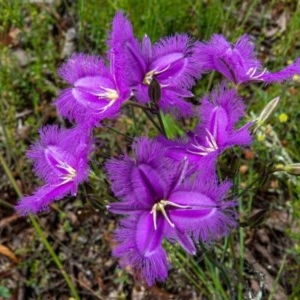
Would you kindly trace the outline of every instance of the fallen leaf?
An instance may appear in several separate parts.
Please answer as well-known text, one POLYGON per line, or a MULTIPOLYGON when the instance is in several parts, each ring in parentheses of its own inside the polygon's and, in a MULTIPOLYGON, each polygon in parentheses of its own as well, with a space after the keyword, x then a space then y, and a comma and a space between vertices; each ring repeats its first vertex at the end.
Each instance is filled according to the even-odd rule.
POLYGON ((17 258, 14 254, 9 248, 5 246, 0 244, 0 254, 2 254, 8 257, 16 264, 18 263, 18 259, 17 258))

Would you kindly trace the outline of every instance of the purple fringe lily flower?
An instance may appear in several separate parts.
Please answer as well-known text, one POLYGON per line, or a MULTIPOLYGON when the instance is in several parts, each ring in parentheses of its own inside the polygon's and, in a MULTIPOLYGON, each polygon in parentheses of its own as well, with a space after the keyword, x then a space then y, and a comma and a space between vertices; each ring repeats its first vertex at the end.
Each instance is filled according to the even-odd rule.
POLYGON ((189 133, 185 139, 181 141, 172 141, 161 138, 158 139, 164 146, 168 148, 168 157, 177 160, 181 160, 184 156, 193 163, 202 161, 205 157, 210 156, 215 159, 226 149, 235 146, 246 146, 251 144, 252 138, 248 128, 254 123, 249 122, 238 129, 235 129, 237 122, 241 119, 244 114, 245 107, 241 98, 239 98, 235 89, 227 90, 225 85, 220 85, 219 89, 215 89, 210 95, 203 98, 199 107, 199 118, 201 121, 197 126, 194 131, 189 133))
POLYGON ((125 54, 127 64, 126 68, 129 75, 131 88, 137 100, 142 103, 146 103, 150 102, 148 91, 149 86, 154 77, 156 78, 159 83, 162 90, 162 95, 158 105, 165 112, 172 112, 180 116, 192 115, 192 105, 182 99, 194 96, 189 89, 194 85, 195 79, 200 77, 200 71, 193 49, 193 44, 190 38, 184 34, 178 34, 172 37, 163 38, 153 45, 146 34, 141 43, 134 37, 130 23, 124 21, 125 17, 119 12, 114 19, 115 24, 123 24, 121 31, 118 25, 114 27, 116 40, 124 40, 123 50, 125 54))
POLYGON ((118 244, 114 250, 113 255, 120 258, 120 262, 123 267, 130 266, 134 271, 137 277, 146 281, 149 286, 158 280, 162 281, 166 279, 169 266, 167 256, 162 244, 164 237, 172 242, 178 241, 183 248, 192 255, 196 253, 195 241, 209 242, 213 239, 217 239, 229 233, 230 229, 236 225, 234 209, 235 201, 223 201, 231 185, 228 181, 219 185, 215 176, 208 175, 203 167, 202 172, 194 173, 185 158, 178 163, 165 157, 166 151, 158 142, 141 138, 134 143, 133 148, 134 155, 132 159, 125 155, 122 159, 112 159, 106 165, 107 170, 113 192, 120 201, 109 204, 109 211, 127 216, 120 223, 115 235, 118 244))
POLYGON ((226 149, 235 146, 239 146, 241 147, 251 145, 252 139, 249 128, 254 122, 249 122, 238 129, 235 129, 237 123, 244 115, 245 107, 241 98, 237 95, 237 91, 234 89, 227 90, 225 85, 220 85, 219 88, 214 90, 210 95, 203 98, 199 107, 199 113, 201 121, 194 131, 194 136, 191 143, 191 147, 188 151, 197 155, 206 155, 217 150, 219 154, 226 149))
POLYGON ((61 115, 72 121, 74 120, 78 123, 83 123, 87 126, 92 127, 96 125, 102 120, 106 118, 112 118, 117 115, 122 105, 130 96, 130 92, 124 72, 122 72, 123 65, 120 61, 122 57, 118 60, 118 55, 111 55, 110 70, 105 66, 104 61, 99 57, 90 55, 78 54, 73 54, 69 60, 59 69, 59 75, 72 86, 64 90, 56 101, 56 105, 61 115))
POLYGON ((196 55, 199 63, 204 72, 209 72, 214 70, 219 72, 232 82, 236 84, 249 83, 247 82, 259 81, 268 83, 285 81, 296 74, 300 74, 300 59, 297 59, 294 63, 279 71, 274 73, 268 72, 266 68, 264 68, 259 60, 255 57, 254 46, 248 35, 243 35, 238 39, 234 45, 230 44, 225 38, 225 37, 219 34, 214 34, 207 43, 199 42, 195 48, 196 55))
POLYGON ((76 127, 72 129, 61 129, 57 126, 47 126, 40 129, 40 140, 35 143, 27 153, 27 156, 34 161, 34 171, 45 183, 45 185, 37 189, 33 195, 22 198, 16 206, 16 210, 22 215, 26 215, 30 213, 35 213, 48 208, 49 204, 64 197, 68 194, 76 195, 77 189, 79 184, 87 179, 89 171, 88 160, 88 156, 92 149, 92 142, 86 129, 76 127))

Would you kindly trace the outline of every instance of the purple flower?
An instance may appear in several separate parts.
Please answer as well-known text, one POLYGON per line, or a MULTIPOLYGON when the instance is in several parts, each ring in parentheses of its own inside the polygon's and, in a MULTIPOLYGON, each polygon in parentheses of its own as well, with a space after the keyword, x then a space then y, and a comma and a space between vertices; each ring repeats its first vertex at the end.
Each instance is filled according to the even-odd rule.
POLYGON ((26 215, 30 213, 36 213, 42 210, 47 209, 49 204, 55 200, 58 200, 70 193, 75 196, 79 184, 87 179, 89 170, 88 161, 88 156, 92 149, 92 142, 86 129, 76 127, 72 129, 61 129, 57 126, 47 126, 40 129, 40 140, 33 145, 26 155, 34 161, 34 171, 45 183, 45 185, 37 189, 34 195, 22 198, 15 208, 22 215, 26 215))
POLYGON ((215 89, 210 95, 203 98, 200 105, 199 110, 200 119, 201 121, 195 130, 192 145, 192 149, 188 150, 192 153, 195 152, 195 154, 204 156, 212 152, 217 151, 221 152, 230 147, 237 146, 246 146, 251 144, 252 140, 249 130, 249 128, 254 122, 250 122, 236 130, 235 127, 240 120, 244 115, 245 107, 241 98, 237 95, 237 91, 235 89, 227 90, 224 85, 220 85, 219 89, 215 89))
POLYGON ((273 73, 269 73, 266 68, 264 68, 259 60, 255 57, 254 46, 248 35, 244 35, 239 38, 234 45, 230 44, 225 38, 225 37, 219 34, 214 34, 207 43, 198 42, 195 52, 199 63, 204 72, 209 72, 214 70, 220 72, 232 82, 238 84, 256 81, 260 81, 268 83, 275 82, 280 82, 286 80, 296 74, 300 74, 300 59, 298 59, 292 64, 280 71, 273 73))
POLYGON ((212 94, 203 98, 199 107, 199 118, 201 121, 193 132, 189 133, 187 137, 181 141, 171 141, 161 138, 158 140, 168 148, 168 157, 177 160, 181 160, 184 156, 191 162, 200 162, 207 156, 211 156, 213 160, 226 149, 235 146, 246 146, 251 144, 252 139, 248 128, 254 123, 250 122, 236 130, 235 128, 237 123, 244 114, 245 107, 241 98, 237 96, 237 93, 235 89, 227 90, 224 85, 220 85, 219 90, 215 89, 212 94))
MULTIPOLYGON (((193 95, 189 90, 193 85, 196 78, 199 78, 200 74, 199 68, 193 50, 193 44, 190 38, 184 34, 178 34, 172 37, 167 38, 163 38, 153 45, 146 34, 141 42, 134 38, 130 24, 125 25, 120 31, 119 25, 114 27, 116 40, 124 40, 123 49, 127 64, 126 68, 129 75, 131 88, 137 100, 142 103, 146 103, 150 102, 148 91, 149 85, 154 77, 157 79, 162 89, 162 96, 158 105, 165 113, 170 111, 178 115, 183 116, 192 114, 192 105, 184 101, 183 98, 192 97, 193 95), (123 28, 124 28, 126 38, 124 38, 123 28)), ((119 19, 123 20, 124 16, 120 13, 116 15, 114 22, 117 24, 119 19)))
POLYGON ((91 127, 97 125, 102 120, 106 118, 112 118, 116 116, 120 109, 123 102, 127 100, 130 96, 130 92, 125 75, 121 70, 122 66, 120 61, 111 55, 110 71, 105 65, 104 61, 99 57, 90 55, 78 54, 73 54, 69 60, 60 68, 59 72, 60 76, 73 86, 63 90, 56 102, 56 105, 61 115, 72 121, 73 120, 79 123, 83 123, 87 126, 91 127))
POLYGON ((148 285, 152 285, 157 280, 166 280, 169 265, 165 251, 162 245, 164 237, 172 242, 178 241, 188 253, 195 254, 196 250, 194 242, 200 240, 204 242, 219 238, 227 234, 231 227, 235 226, 233 206, 235 206, 235 201, 224 202, 224 198, 231 185, 227 182, 219 185, 215 176, 208 175, 204 168, 198 173, 193 172, 186 159, 177 162, 165 157, 166 150, 157 142, 141 138, 133 146, 133 159, 125 156, 121 159, 111 159, 106 166, 112 189, 115 195, 120 201, 109 204, 110 212, 127 215, 120 223, 115 235, 118 243, 113 254, 120 258, 121 266, 130 266, 139 278, 146 281, 148 285))

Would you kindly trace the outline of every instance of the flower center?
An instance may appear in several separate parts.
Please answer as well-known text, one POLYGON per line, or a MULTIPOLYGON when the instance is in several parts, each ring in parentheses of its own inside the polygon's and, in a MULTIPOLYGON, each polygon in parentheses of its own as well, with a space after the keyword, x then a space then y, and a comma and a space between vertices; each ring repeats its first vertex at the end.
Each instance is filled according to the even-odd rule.
POLYGON ((191 144, 191 146, 196 150, 192 150, 187 148, 187 151, 193 154, 199 155, 201 156, 205 156, 219 149, 218 148, 217 142, 215 138, 212 134, 208 129, 205 129, 207 133, 206 137, 205 138, 207 145, 207 146, 200 145, 196 139, 195 137, 194 139, 194 143, 191 144))
POLYGON ((98 98, 101 99, 108 99, 109 101, 113 101, 113 102, 120 97, 119 96, 119 95, 117 91, 113 89, 102 87, 101 87, 104 92, 100 93, 97 94, 98 98))
POLYGON ((155 74, 155 70, 151 70, 153 71, 148 72, 145 76, 143 80, 143 84, 146 85, 150 85, 151 81, 152 83, 153 77, 155 74))
POLYGON ((63 181, 63 182, 59 184, 62 185, 66 183, 74 180, 74 179, 77 175, 77 171, 72 167, 66 163, 62 161, 61 161, 55 166, 62 170, 67 172, 65 174, 61 174, 60 177, 63 181))
POLYGON ((165 209, 166 206, 169 206, 177 208, 182 208, 186 209, 191 207, 189 206, 185 206, 174 203, 167 200, 160 200, 159 202, 153 205, 151 212, 150 212, 153 216, 154 229, 157 230, 157 212, 161 212, 166 221, 168 222, 170 226, 174 228, 175 226, 170 219, 165 209))
POLYGON ((144 85, 150 85, 151 81, 152 82, 154 75, 158 75, 164 72, 169 69, 170 65, 167 65, 165 68, 160 71, 157 71, 157 69, 152 70, 147 73, 146 74, 142 82, 143 82, 144 85))

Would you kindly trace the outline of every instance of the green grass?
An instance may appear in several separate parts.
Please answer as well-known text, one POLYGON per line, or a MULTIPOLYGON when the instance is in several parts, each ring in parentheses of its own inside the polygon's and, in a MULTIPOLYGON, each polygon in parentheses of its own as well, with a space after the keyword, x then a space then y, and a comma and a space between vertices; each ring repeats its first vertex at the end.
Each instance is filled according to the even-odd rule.
MULTIPOLYGON (((30 163, 24 158, 24 154, 29 145, 37 136, 37 130, 41 125, 49 123, 61 123, 51 105, 59 90, 63 85, 55 72, 63 60, 60 54, 63 47, 65 29, 73 26, 76 30, 75 51, 105 55, 106 47, 106 35, 110 28, 112 19, 116 11, 121 9, 127 14, 132 22, 135 33, 141 39, 146 32, 154 43, 161 36, 168 36, 178 32, 187 32, 197 39, 207 40, 214 33, 223 33, 232 41, 242 34, 247 33, 255 36, 257 48, 260 56, 270 70, 278 70, 300 55, 300 5, 293 1, 267 1, 264 5, 259 1, 250 1, 243 6, 244 1, 183 1, 93 0, 61 1, 60 5, 35 4, 22 1, 6 1, 0 4, 0 150, 10 170, 25 194, 31 192, 38 183, 33 177, 30 163), (286 30, 271 37, 266 37, 266 33, 274 23, 273 15, 279 15, 285 10, 289 13, 286 30), (22 49, 25 61, 20 62, 17 56, 17 49, 22 49), (66 15, 67 23, 60 15, 66 15)), ((167 245, 174 268, 171 274, 177 281, 179 270, 201 297, 213 299, 244 299, 247 276, 245 272, 245 241, 247 234, 253 229, 241 227, 225 240, 205 249, 203 245, 199 245, 197 257, 191 257, 187 255, 175 245, 167 245)), ((276 133, 280 143, 267 146, 266 140, 255 140, 253 148, 256 155, 253 160, 246 161, 242 152, 236 152, 241 164, 247 165, 248 169, 247 174, 239 174, 235 182, 237 186, 247 186, 259 176, 267 163, 282 163, 283 149, 294 163, 300 161, 299 147, 300 143, 299 124, 300 112, 300 82, 292 81, 282 85, 260 86, 249 87, 241 91, 248 106, 248 116, 257 116, 266 104, 276 96, 281 96, 281 104, 268 123, 276 133), (289 120, 285 123, 279 123, 280 113, 287 113, 289 120)), ((283 174, 272 174, 271 179, 278 180, 282 196, 270 203, 265 200, 264 206, 268 209, 289 209, 299 231, 287 230, 287 234, 294 241, 292 246, 287 252, 290 259, 283 260, 277 275, 275 283, 277 284, 287 271, 294 274, 290 284, 294 287, 291 297, 295 298, 300 296, 299 268, 289 264, 292 258, 300 264, 300 216, 299 187, 283 174)), ((86 187, 82 187, 81 194, 93 208, 104 211, 106 203, 109 198, 105 177, 99 166, 103 166, 104 158, 101 157, 92 163, 93 172, 90 184, 86 187)), ((132 137, 136 134, 143 135, 147 117, 141 116, 139 108, 134 108, 131 112, 135 117, 135 121, 128 117, 122 120, 127 125, 117 124, 119 131, 132 137)), ((118 154, 127 144, 123 141, 118 141, 119 135, 111 131, 99 131, 96 136, 107 141, 110 149, 100 151, 107 157, 118 154)), ((259 183, 239 198, 239 212, 242 218, 246 219, 252 214, 253 204, 261 187, 259 183)), ((221 79, 217 74, 205 75, 195 89, 195 95, 202 96, 221 79)), ((165 116, 164 120, 169 136, 181 135, 183 129, 189 128, 189 124, 185 126, 165 116)), ((1 199, 0 206, 10 209, 1 204, 7 202, 8 206, 16 201, 18 197, 9 180, 0 183, 1 189, 9 192, 14 197, 1 199)), ((129 285, 131 281, 127 273, 122 270, 115 271, 116 281, 129 285)), ((156 134, 156 128, 149 123, 147 131, 152 136, 156 134)), ((64 217, 60 216, 66 231, 72 230, 69 223, 65 223, 64 217)), ((0 282, 2 296, 9 295, 7 289, 3 288, 0 282)), ((226 165, 231 157, 229 153, 221 164, 226 165)), ((165 288, 174 288, 171 281, 166 283, 165 288)), ((275 295, 276 285, 268 299, 275 295)), ((45 259, 49 263, 50 251, 45 259)), ((33 278, 36 271, 32 265, 33 278)), ((261 131, 264 136, 266 128, 261 131)))

